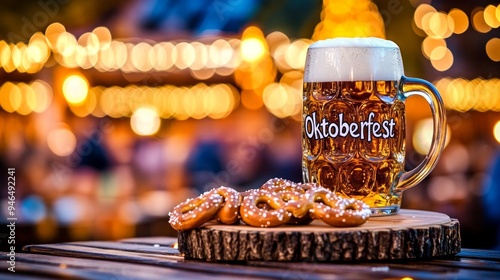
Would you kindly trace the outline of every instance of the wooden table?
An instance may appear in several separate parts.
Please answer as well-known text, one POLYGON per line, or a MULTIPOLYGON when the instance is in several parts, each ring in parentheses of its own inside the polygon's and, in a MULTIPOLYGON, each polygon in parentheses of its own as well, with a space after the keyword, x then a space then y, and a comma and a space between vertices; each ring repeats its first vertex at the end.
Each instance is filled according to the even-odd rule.
POLYGON ((8 272, 7 252, 0 252, 0 279, 147 279, 411 279, 500 279, 500 251, 464 249, 457 255, 430 259, 368 262, 351 262, 317 263, 253 261, 227 263, 192 260, 185 260, 174 247, 177 238, 161 237, 123 239, 115 242, 101 241, 77 242, 26 246, 23 253, 16 253, 16 273, 8 272))

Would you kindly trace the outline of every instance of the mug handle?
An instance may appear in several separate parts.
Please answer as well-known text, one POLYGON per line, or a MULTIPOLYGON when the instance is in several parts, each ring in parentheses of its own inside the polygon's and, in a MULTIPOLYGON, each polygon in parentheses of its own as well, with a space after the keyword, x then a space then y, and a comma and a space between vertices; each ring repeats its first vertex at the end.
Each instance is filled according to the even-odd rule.
POLYGON ((431 109, 433 121, 433 134, 430 149, 424 160, 415 168, 402 174, 398 185, 396 189, 402 191, 414 186, 423 180, 434 168, 445 145, 446 133, 446 111, 441 96, 435 87, 429 82, 421 79, 402 76, 398 87, 399 91, 403 96, 403 100, 413 95, 418 95, 423 97, 428 103, 431 109))

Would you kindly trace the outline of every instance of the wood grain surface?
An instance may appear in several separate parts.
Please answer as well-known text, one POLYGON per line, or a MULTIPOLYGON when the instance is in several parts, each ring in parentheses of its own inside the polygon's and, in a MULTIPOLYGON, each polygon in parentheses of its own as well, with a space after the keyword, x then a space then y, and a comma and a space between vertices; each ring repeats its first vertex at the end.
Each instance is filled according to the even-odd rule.
POLYGON ((500 251, 468 249, 461 249, 461 253, 451 256, 401 260, 342 262, 291 262, 252 260, 244 261, 217 262, 201 260, 188 260, 183 258, 175 248, 176 238, 166 237, 142 237, 111 241, 95 241, 29 245, 24 248, 24 253, 16 253, 16 273, 14 274, 7 270, 7 253, 0 254, 0 279, 99 279, 216 279, 220 280, 231 279, 346 279, 350 280, 365 279, 401 279, 405 278, 422 279, 462 279, 467 280, 500 279, 500 251))
POLYGON ((213 261, 246 261, 250 260, 323 262, 336 261, 354 261, 425 258, 455 254, 459 252, 461 246, 459 222, 442 213, 416 210, 401 210, 399 214, 385 217, 371 217, 363 226, 346 228, 332 227, 327 225, 320 221, 316 221, 306 226, 285 226, 273 228, 258 228, 245 225, 225 225, 214 223, 208 223, 201 227, 194 230, 179 232, 179 250, 184 257, 190 259, 201 259, 213 261))

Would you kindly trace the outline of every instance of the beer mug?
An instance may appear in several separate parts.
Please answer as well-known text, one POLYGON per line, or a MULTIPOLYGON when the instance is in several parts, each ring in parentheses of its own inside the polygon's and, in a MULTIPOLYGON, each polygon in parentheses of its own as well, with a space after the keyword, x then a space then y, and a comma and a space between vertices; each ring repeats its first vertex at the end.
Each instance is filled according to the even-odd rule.
POLYGON ((308 48, 304 72, 302 124, 302 166, 304 182, 314 182, 335 192, 342 197, 355 198, 361 200, 369 205, 373 216, 395 215, 400 209, 403 191, 421 182, 432 170, 436 164, 445 143, 446 123, 445 109, 438 91, 431 83, 421 79, 405 77, 399 48, 394 42, 377 38, 335 38, 314 43, 308 48), (429 102, 433 118, 433 134, 429 153, 417 167, 410 171, 404 171, 405 149, 405 99, 413 95, 419 95, 429 102))

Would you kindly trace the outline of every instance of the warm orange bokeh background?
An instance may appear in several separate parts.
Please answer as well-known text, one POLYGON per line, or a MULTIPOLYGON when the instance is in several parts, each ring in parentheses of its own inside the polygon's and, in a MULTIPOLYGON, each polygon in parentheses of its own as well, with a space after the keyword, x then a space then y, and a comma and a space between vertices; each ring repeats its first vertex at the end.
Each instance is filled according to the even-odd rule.
MULTIPOLYGON (((407 75, 426 79, 434 83, 441 93, 447 108, 449 142, 435 171, 420 185, 406 192, 403 199, 404 207, 443 212, 461 221, 464 247, 496 247, 497 219, 488 220, 496 206, 490 201, 500 189, 493 163, 500 140, 500 42, 498 30, 500 23, 500 5, 486 1, 459 4, 454 1, 393 0, 383 1, 281 1, 277 4, 264 1, 109 1, 102 5, 99 1, 26 1, 22 7, 12 3, 0 5, 0 165, 0 179, 6 181, 8 167, 16 167, 16 214, 18 218, 18 240, 19 244, 76 240, 116 239, 134 236, 176 235, 168 224, 168 212, 178 203, 206 189, 224 184, 243 190, 258 186, 271 177, 283 177, 297 181, 302 180, 300 131, 302 79, 306 50, 313 41, 333 37, 379 37, 393 40, 400 46, 407 75)), ((412 98, 408 101, 407 168, 416 166, 427 152, 432 127, 429 123, 430 112, 424 100, 412 98)), ((3 215, 8 215, 6 190, 0 205, 3 215)))

